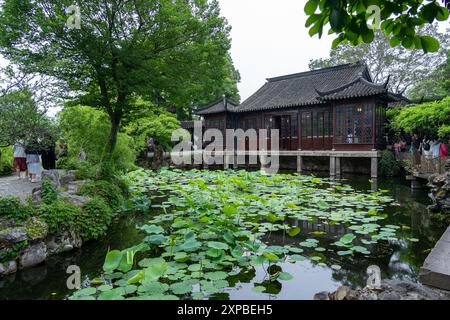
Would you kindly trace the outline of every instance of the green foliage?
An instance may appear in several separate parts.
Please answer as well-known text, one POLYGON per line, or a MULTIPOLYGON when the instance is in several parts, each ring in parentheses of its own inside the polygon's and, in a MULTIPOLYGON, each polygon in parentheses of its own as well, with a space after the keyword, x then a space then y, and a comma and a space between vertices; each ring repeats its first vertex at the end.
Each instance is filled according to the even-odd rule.
POLYGON ((142 96, 164 107, 175 107, 179 115, 189 116, 189 109, 200 99, 211 99, 211 95, 227 93, 236 94, 237 73, 233 66, 228 52, 231 46, 229 35, 230 29, 225 19, 221 15, 218 1, 163 1, 157 0, 122 2, 106 2, 95 0, 87 0, 82 2, 82 15, 90 18, 82 19, 82 32, 65 28, 68 17, 65 11, 72 2, 50 0, 30 1, 4 0, 0 12, 0 41, 1 53, 9 60, 31 73, 43 74, 56 79, 60 92, 77 97, 79 104, 100 108, 107 113, 111 124, 109 138, 106 142, 107 153, 111 154, 115 148, 117 133, 123 118, 133 110, 132 98, 142 96))
POLYGON ((416 29, 426 24, 431 24, 435 21, 446 21, 449 16, 448 10, 437 1, 408 0, 402 1, 378 0, 365 1, 361 0, 308 0, 304 9, 308 17, 306 24, 310 36, 318 35, 320 39, 323 34, 324 25, 330 24, 330 33, 338 36, 333 43, 333 47, 337 47, 341 43, 349 43, 353 45, 358 45, 362 43, 371 43, 374 39, 374 28, 380 28, 390 39, 391 46, 401 45, 406 48, 422 49, 426 53, 439 51, 439 41, 431 36, 419 35, 416 29), (369 10, 375 5, 380 11, 378 26, 372 22, 369 28, 369 21, 373 17, 374 11, 369 10))
POLYGON ((29 240, 43 239, 47 234, 48 230, 48 226, 47 224, 42 218, 40 219, 36 217, 31 217, 33 218, 30 218, 24 223, 23 228, 24 232, 26 233, 29 240))
POLYGON ((47 178, 42 181, 42 197, 43 203, 48 204, 50 204, 54 202, 58 199, 58 193, 53 186, 51 180, 47 178))
POLYGON ((391 126, 395 129, 402 129, 408 132, 415 132, 423 135, 436 136, 439 134, 440 138, 445 138, 448 133, 448 128, 450 121, 450 96, 440 101, 431 102, 422 104, 407 106, 404 107, 398 111, 390 111, 390 116, 392 117, 391 126))
MULTIPOLYGON (((68 156, 65 160, 59 160, 58 166, 70 169, 82 170, 87 176, 91 175, 95 176, 101 168, 99 165, 106 161, 109 133, 111 126, 109 122, 107 114, 99 110, 90 107, 82 106, 77 106, 73 107, 67 107, 59 113, 58 117, 62 133, 62 140, 67 144, 68 156), (78 156, 81 151, 84 151, 86 155, 86 163, 77 161, 78 156)), ((107 161, 113 166, 107 169, 111 172, 133 169, 136 155, 132 138, 124 133, 119 133, 115 150, 112 155, 107 161)))
POLYGON ((37 215, 43 218, 47 224, 49 229, 49 233, 53 234, 57 234, 63 231, 72 230, 79 232, 81 231, 80 225, 81 223, 81 209, 74 205, 67 203, 62 200, 58 200, 50 204, 43 204, 36 208, 37 215))
POLYGON ((38 108, 30 92, 26 91, 14 91, 0 97, 0 146, 10 146, 19 140, 30 142, 40 139, 40 147, 45 147, 51 144, 57 134, 57 129, 52 120, 46 117, 44 112, 38 108))
POLYGON ((13 160, 13 151, 11 147, 6 147, 8 148, 0 148, 0 176, 6 176, 11 174, 13 170, 12 166, 13 160))
POLYGON ((87 240, 93 239, 97 239, 102 236, 106 234, 108 227, 111 223, 115 212, 109 207, 105 200, 99 197, 94 196, 91 201, 84 206, 82 211, 80 215, 77 219, 77 226, 81 236, 87 240))
POLYGON ((63 200, 58 200, 50 204, 41 204, 36 210, 37 215, 43 218, 48 225, 50 234, 56 234, 66 230, 74 231, 78 234, 85 240, 96 239, 105 234, 112 220, 114 211, 112 210, 102 198, 94 196, 90 202, 89 202, 82 208, 66 202, 63 200))
POLYGON ((383 152, 383 153, 379 163, 380 173, 381 176, 386 177, 392 177, 397 175, 400 171, 401 167, 399 162, 395 160, 394 154, 390 151, 387 150, 383 152))
POLYGON ((7 197, 0 198, 0 217, 4 217, 21 221, 31 216, 32 210, 30 206, 24 205, 18 197, 7 196, 7 197))
POLYGON ((28 245, 28 241, 26 239, 25 241, 19 242, 12 245, 11 247, 0 250, 0 263, 6 263, 15 260, 19 257, 22 250, 24 248, 28 245))
POLYGON ((173 144, 171 138, 173 131, 180 128, 180 123, 177 119, 176 116, 160 107, 155 106, 141 99, 137 99, 135 103, 139 112, 134 113, 124 121, 125 132, 134 139, 136 145, 139 150, 143 150, 147 145, 147 141, 150 137, 154 138, 157 143, 163 146, 165 150, 170 150, 173 144))
POLYGON ((197 299, 203 299, 232 287, 237 283, 232 278, 238 274, 236 270, 251 274, 257 268, 267 269, 265 278, 258 291, 272 292, 270 287, 282 281, 288 281, 294 278, 279 265, 285 262, 295 263, 309 258, 312 264, 333 265, 333 269, 340 269, 335 263, 339 256, 369 256, 376 242, 396 239, 398 226, 383 224, 386 216, 377 213, 394 200, 380 192, 365 194, 333 180, 299 175, 265 175, 259 172, 161 170, 157 172, 140 170, 128 174, 132 194, 144 196, 153 195, 166 199, 162 204, 154 203, 155 213, 146 225, 139 227, 147 236, 141 244, 125 250, 112 250, 107 253, 103 267, 105 283, 75 292, 71 299, 197 299), (315 221, 319 224, 348 228, 349 232, 333 244, 322 236, 315 239, 301 235, 301 229, 289 224, 296 220, 315 221), (266 245, 262 240, 270 238, 273 232, 283 238, 289 237, 289 245, 266 245), (198 285, 200 292, 192 293, 193 285, 198 285))
MULTIPOLYGON (((443 49, 438 52, 426 54, 416 50, 408 50, 401 46, 391 47, 389 37, 385 35, 382 31, 375 32, 375 39, 370 43, 363 43, 357 46, 353 46, 349 43, 343 44, 331 49, 329 58, 320 58, 311 60, 309 66, 311 70, 361 61, 365 62, 375 83, 384 83, 389 78, 389 88, 391 92, 402 94, 407 90, 418 84, 424 79, 432 75, 434 70, 440 66, 446 59, 446 52, 445 48, 450 44, 450 39, 446 33, 440 33, 438 24, 430 25, 418 30, 418 34, 425 34, 434 36, 441 42, 443 49)), ((410 98, 417 99, 413 94, 410 98)), ((410 91, 407 96, 410 97, 410 91)))
MULTIPOLYGON (((434 101, 443 99, 446 97, 450 96, 450 50, 446 50, 447 57, 446 61, 439 66, 428 76, 423 79, 419 83, 409 90, 408 95, 411 99, 415 100, 434 101)), ((448 35, 446 39, 450 39, 448 35)))
POLYGON ((97 181, 92 181, 85 184, 81 186, 78 192, 81 195, 86 196, 90 196, 94 195, 103 198, 109 206, 114 209, 117 209, 121 207, 124 201, 124 199, 121 188, 114 184, 110 181, 102 180, 97 181))

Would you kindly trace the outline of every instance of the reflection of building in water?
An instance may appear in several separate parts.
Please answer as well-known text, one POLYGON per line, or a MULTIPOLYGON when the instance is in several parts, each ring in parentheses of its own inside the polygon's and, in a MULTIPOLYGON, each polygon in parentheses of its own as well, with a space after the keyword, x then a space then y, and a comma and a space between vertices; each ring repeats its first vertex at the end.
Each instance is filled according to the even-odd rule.
POLYGON ((316 236, 320 238, 321 237, 330 239, 339 238, 348 233, 352 233, 353 232, 344 225, 340 224, 329 225, 321 223, 314 223, 307 221, 295 221, 294 225, 301 228, 301 235, 307 235, 316 232, 322 232, 325 234, 317 234, 316 236))

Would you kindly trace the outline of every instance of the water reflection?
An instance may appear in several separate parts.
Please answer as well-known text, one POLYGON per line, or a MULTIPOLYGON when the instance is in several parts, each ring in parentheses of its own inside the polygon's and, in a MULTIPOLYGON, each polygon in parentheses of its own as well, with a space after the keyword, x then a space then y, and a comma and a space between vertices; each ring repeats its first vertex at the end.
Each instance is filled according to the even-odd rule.
MULTIPOLYGON (((377 183, 381 189, 390 190, 390 194, 400 205, 387 208, 388 217, 386 223, 402 226, 399 232, 399 240, 388 243, 377 243, 372 249, 371 258, 357 257, 341 257, 333 253, 324 252, 326 267, 307 260, 293 264, 287 262, 282 265, 283 271, 291 273, 294 277, 292 281, 267 282, 267 265, 232 277, 229 282, 236 287, 227 289, 222 293, 214 295, 210 299, 312 299, 315 293, 322 291, 333 291, 343 284, 352 287, 363 287, 367 280, 366 270, 369 265, 378 265, 381 269, 383 278, 410 279, 417 282, 419 270, 429 252, 445 230, 446 226, 432 221, 426 210, 429 201, 425 190, 411 191, 408 184, 392 180, 385 181, 381 180, 377 183), (266 287, 267 293, 257 293, 252 291, 253 287, 260 285, 266 287), (340 265, 343 269, 335 270, 329 267, 333 265, 340 265), (408 241, 410 237, 418 238, 418 242, 408 241)), ((98 242, 89 243, 80 250, 51 258, 42 266, 18 272, 14 275, 0 279, 0 299, 62 299, 71 292, 65 287, 67 277, 66 270, 69 265, 80 265, 83 276, 95 277, 100 274, 105 255, 109 248, 123 249, 141 242, 144 236, 136 229, 136 225, 147 221, 146 217, 129 216, 113 226, 107 237, 98 242)), ((269 245, 280 245, 289 244, 293 246, 311 236, 310 232, 327 232, 314 237, 326 248, 349 231, 346 227, 337 225, 330 226, 306 221, 297 221, 303 232, 295 239, 278 234, 273 234, 264 241, 269 245)), ((370 191, 373 186, 373 182, 364 177, 350 177, 346 182, 359 191, 370 191)), ((306 250, 302 255, 307 256, 314 251, 306 250)))

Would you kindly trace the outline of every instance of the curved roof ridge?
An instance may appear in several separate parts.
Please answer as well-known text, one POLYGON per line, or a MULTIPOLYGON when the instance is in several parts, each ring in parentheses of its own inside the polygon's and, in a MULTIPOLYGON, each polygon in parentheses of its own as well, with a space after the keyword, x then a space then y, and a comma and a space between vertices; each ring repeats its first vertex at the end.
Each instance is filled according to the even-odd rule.
POLYGON ((336 93, 346 89, 351 86, 362 80, 369 82, 366 80, 362 78, 364 77, 361 76, 356 79, 340 87, 327 91, 321 91, 314 87, 315 91, 317 92, 320 97, 322 97, 336 93))
POLYGON ((278 81, 287 80, 304 76, 314 75, 323 73, 335 70, 339 70, 354 66, 364 66, 366 69, 367 67, 363 61, 357 61, 357 62, 334 66, 307 71, 277 77, 269 78, 265 79, 269 82, 274 82, 278 81))

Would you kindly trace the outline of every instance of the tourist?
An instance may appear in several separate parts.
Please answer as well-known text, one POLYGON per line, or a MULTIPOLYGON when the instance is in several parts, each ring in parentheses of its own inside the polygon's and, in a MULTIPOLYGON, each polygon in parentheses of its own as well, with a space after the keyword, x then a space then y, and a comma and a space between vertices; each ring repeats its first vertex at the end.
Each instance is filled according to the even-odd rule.
POLYGON ((397 139, 393 146, 394 154, 395 154, 395 158, 398 162, 399 161, 401 157, 401 153, 402 145, 399 139, 397 139))
POLYGON ((420 165, 420 153, 421 145, 420 140, 417 134, 413 134, 411 146, 411 150, 413 155, 413 165, 415 166, 420 165))
POLYGON ((426 171, 426 173, 430 172, 432 166, 433 152, 431 144, 432 142, 425 136, 422 142, 421 146, 422 156, 422 160, 421 165, 422 171, 426 171))
POLYGON ((440 146, 441 144, 439 140, 434 140, 431 142, 431 146, 432 154, 433 159, 438 159, 440 156, 440 146))
POLYGON ((446 160, 446 159, 448 156, 448 148, 447 144, 443 143, 443 141, 441 141, 440 148, 440 156, 441 160, 446 160))
POLYGON ((39 144, 36 140, 32 143, 27 145, 26 150, 26 159, 31 182, 34 183, 38 181, 38 177, 41 176, 43 169, 40 160, 40 151, 39 144))
POLYGON ((13 168, 15 172, 17 178, 20 179, 21 177, 21 173, 25 171, 25 179, 28 175, 28 169, 26 159, 26 154, 24 144, 22 140, 20 140, 14 144, 13 149, 14 157, 13 168))
POLYGON ((41 155, 42 163, 42 167, 46 170, 52 170, 56 169, 56 163, 57 157, 56 159, 55 145, 53 144, 43 150, 41 155))

